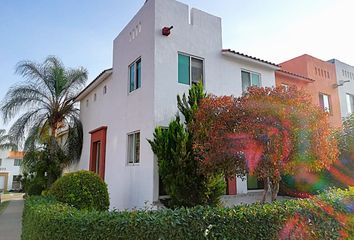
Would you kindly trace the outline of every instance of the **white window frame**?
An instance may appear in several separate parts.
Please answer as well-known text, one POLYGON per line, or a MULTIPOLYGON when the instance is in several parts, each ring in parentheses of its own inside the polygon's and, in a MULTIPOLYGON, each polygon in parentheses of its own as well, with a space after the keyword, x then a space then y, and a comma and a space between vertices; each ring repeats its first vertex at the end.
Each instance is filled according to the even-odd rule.
POLYGON ((354 103, 354 95, 352 94, 347 93, 346 96, 347 110, 349 115, 353 113, 354 113, 354 109, 352 109, 352 107, 354 108, 351 104, 351 100, 350 102, 351 99, 354 103))
MULTIPOLYGON (((261 87, 263 86, 262 79, 262 74, 258 72, 253 71, 241 68, 241 89, 242 87, 243 80, 242 77, 242 72, 245 72, 250 74, 250 82, 251 80, 250 85, 251 83, 250 87, 252 86, 256 86, 252 84, 252 74, 258 75, 259 77, 260 86, 257 87, 261 87)), ((245 91, 242 89, 243 92, 247 91, 246 89, 245 91)))
POLYGON ((135 131, 127 134, 127 158, 126 156, 127 161, 127 165, 130 166, 135 166, 140 165, 141 161, 141 132, 139 131, 135 131), (136 134, 139 134, 139 160, 140 161, 136 162, 136 150, 135 152, 136 146, 136 134), (133 157, 133 162, 130 162, 130 153, 131 147, 134 149, 133 152, 134 156, 133 157), (133 146, 131 146, 129 144, 129 138, 132 134, 133 136, 133 146))
MULTIPOLYGON (((203 64, 203 71, 202 69, 203 75, 202 84, 204 87, 205 79, 205 60, 204 58, 189 54, 182 52, 178 52, 177 57, 177 64, 178 62, 178 55, 182 55, 188 57, 189 57, 190 66, 189 67, 189 86, 192 86, 193 82, 192 81, 192 59, 194 59, 201 60, 203 64)), ((177 72, 177 83, 185 85, 187 84, 179 83, 178 74, 178 69, 177 72)))
POLYGON ((328 113, 330 114, 332 113, 332 109, 331 96, 327 94, 323 93, 319 93, 319 98, 322 94, 323 98, 323 101, 324 101, 324 97, 325 96, 327 96, 328 100, 328 104, 329 108, 325 108, 325 102, 324 102, 323 103, 323 110, 328 113))
POLYGON ((281 82, 281 87, 286 91, 288 91, 290 86, 288 84, 282 83, 281 82))
POLYGON ((141 88, 142 86, 142 60, 141 56, 134 60, 128 67, 128 94, 132 93, 141 88), (139 62, 139 60, 141 65, 140 72, 141 70, 140 75, 141 73, 140 86, 138 87, 136 86, 137 80, 137 72, 136 74, 137 66, 137 62, 139 62), (134 89, 132 90, 130 89, 131 71, 131 67, 134 65, 135 70, 134 73, 135 74, 134 81, 134 89))

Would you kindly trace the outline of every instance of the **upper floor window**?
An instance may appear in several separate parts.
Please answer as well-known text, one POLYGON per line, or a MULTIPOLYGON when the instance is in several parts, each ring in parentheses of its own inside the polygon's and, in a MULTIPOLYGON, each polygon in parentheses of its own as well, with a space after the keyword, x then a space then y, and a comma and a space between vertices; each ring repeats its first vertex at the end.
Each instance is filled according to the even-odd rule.
POLYGON ((103 89, 103 94, 106 94, 107 92, 107 86, 104 86, 103 89))
POLYGON ((243 70, 241 71, 242 87, 242 91, 245 92, 249 87, 254 86, 261 87, 261 75, 258 73, 251 72, 249 71, 243 70))
POLYGON ((0 157, 0 167, 2 164, 2 159, 0 157))
POLYGON ((320 105, 324 111, 329 112, 330 114, 331 110, 330 96, 325 94, 320 93, 319 95, 320 105))
POLYGON ((199 82, 203 82, 203 75, 204 69, 203 64, 204 66, 203 59, 190 56, 183 54, 178 54, 178 83, 186 84, 188 84, 186 85, 195 84, 199 82))
POLYGON ((15 159, 14 162, 14 166, 20 166, 21 164, 21 159, 15 159))
POLYGON ((347 108, 348 114, 350 114, 354 113, 354 96, 350 94, 346 94, 347 108))
POLYGON ((129 92, 131 92, 141 87, 141 58, 140 58, 137 60, 129 66, 129 92))
POLYGON ((140 161, 140 132, 134 132, 136 133, 129 134, 128 137, 128 164, 138 164, 140 161))

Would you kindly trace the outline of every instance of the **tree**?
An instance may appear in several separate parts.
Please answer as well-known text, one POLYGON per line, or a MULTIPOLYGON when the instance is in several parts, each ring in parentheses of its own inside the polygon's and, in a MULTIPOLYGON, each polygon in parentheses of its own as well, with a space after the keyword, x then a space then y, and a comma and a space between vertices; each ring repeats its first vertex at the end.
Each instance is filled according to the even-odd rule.
POLYGON ((189 92, 188 98, 184 93, 182 97, 177 97, 178 103, 178 107, 185 119, 185 124, 182 123, 179 116, 169 124, 168 128, 163 128, 159 127, 155 129, 153 140, 149 140, 153 151, 156 155, 158 159, 159 172, 166 191, 171 196, 171 207, 190 207, 198 205, 209 204, 214 205, 218 204, 220 196, 223 194, 225 186, 222 176, 215 174, 205 174, 200 171, 199 163, 195 159, 193 147, 193 133, 189 130, 189 126, 194 120, 194 116, 202 99, 206 97, 202 84, 192 86, 189 92))
POLYGON ((238 98, 230 97, 219 97, 211 96, 203 100, 195 116, 196 120, 192 127, 194 134, 194 150, 198 152, 197 159, 203 163, 204 172, 224 171, 227 176, 242 176, 247 172, 265 182, 264 203, 269 185, 272 193, 272 200, 275 200, 279 190, 279 183, 283 174, 292 174, 302 169, 303 171, 316 172, 329 167, 338 157, 337 143, 330 130, 327 113, 311 103, 310 97, 294 88, 287 90, 280 88, 257 88, 253 87, 243 96, 238 98))
MULTIPOLYGON (((60 168, 63 169, 66 165, 79 160, 82 148, 82 127, 79 118, 79 110, 75 102, 75 98, 85 85, 87 78, 87 70, 81 67, 77 69, 67 69, 58 58, 50 56, 41 64, 29 61, 20 62, 17 67, 15 72, 25 78, 25 81, 10 88, 3 101, 1 108, 5 122, 17 118, 9 130, 9 134, 16 143, 24 143, 24 149, 27 155, 30 151, 35 151, 39 147, 48 151, 50 160, 48 161, 54 162, 55 157, 62 151, 65 157, 61 159, 60 168), (61 127, 68 127, 68 138, 66 142, 63 146, 59 145, 56 140, 56 134, 61 127)), ((48 176, 49 185, 55 181, 56 176, 52 176, 49 171, 48 176)))
POLYGON ((6 130, 2 129, 0 129, 0 149, 3 150, 9 150, 7 149, 15 150, 17 149, 17 145, 12 141, 11 136, 10 136, 6 134, 6 130))

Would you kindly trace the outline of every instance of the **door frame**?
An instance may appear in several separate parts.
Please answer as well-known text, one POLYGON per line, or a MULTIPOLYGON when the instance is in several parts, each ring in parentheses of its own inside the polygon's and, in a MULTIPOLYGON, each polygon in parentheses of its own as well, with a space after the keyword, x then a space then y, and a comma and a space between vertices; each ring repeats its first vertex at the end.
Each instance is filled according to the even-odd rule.
POLYGON ((90 153, 90 159, 89 170, 95 172, 96 172, 96 167, 95 158, 96 150, 94 147, 98 141, 99 143, 100 141, 100 153, 99 172, 98 174, 104 181, 105 177, 105 168, 106 148, 107 128, 107 126, 103 126, 101 127, 96 129, 89 132, 91 134, 90 153))
POLYGON ((9 173, 1 172, 0 175, 2 177, 4 177, 4 192, 7 191, 8 191, 8 179, 9 173))

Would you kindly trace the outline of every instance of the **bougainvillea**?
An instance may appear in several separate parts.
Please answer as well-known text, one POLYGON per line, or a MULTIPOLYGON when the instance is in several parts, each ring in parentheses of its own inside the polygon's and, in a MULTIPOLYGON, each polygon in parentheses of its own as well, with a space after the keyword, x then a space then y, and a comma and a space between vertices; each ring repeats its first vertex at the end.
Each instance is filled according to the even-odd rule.
POLYGON ((209 96, 203 100, 196 114, 196 119, 191 127, 194 133, 194 147, 197 159, 203 163, 203 170, 207 172, 222 172, 227 176, 243 176, 248 173, 266 181, 265 191, 269 184, 272 188, 272 199, 276 198, 282 174, 291 174, 300 170, 311 172, 316 172, 330 166, 338 157, 338 152, 335 138, 331 134, 328 119, 328 114, 318 107, 312 104, 310 97, 295 88, 285 89, 280 87, 276 88, 259 88, 251 87, 242 97, 222 96, 224 97, 209 96))

